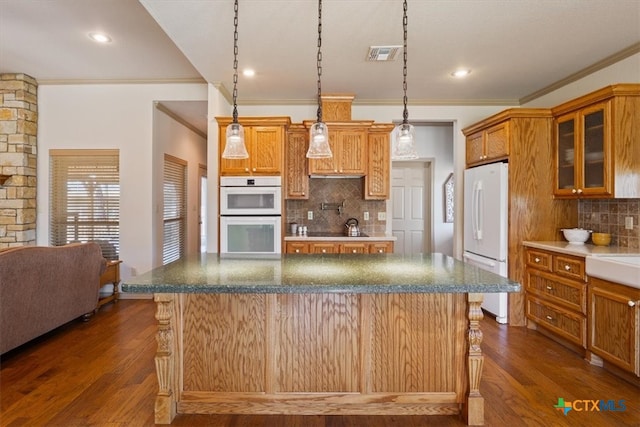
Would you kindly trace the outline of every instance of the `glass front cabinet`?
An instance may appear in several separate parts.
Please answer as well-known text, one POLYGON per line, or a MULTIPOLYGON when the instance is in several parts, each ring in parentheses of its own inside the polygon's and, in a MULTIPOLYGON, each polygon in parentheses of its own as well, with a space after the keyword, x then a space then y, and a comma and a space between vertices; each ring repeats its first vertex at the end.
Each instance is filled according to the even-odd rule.
POLYGON ((559 116, 555 120, 556 173, 554 195, 561 197, 607 197, 612 195, 612 186, 610 169, 612 160, 611 141, 611 129, 610 120, 611 110, 610 101, 590 106, 577 111, 559 116))

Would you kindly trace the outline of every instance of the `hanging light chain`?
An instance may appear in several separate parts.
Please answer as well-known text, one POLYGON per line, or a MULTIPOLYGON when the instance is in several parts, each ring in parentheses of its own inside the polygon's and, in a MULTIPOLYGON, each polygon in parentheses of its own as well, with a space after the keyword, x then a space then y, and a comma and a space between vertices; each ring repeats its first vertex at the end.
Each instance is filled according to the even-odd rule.
POLYGON ((407 27, 408 22, 407 11, 407 0, 404 0, 403 7, 403 37, 404 41, 403 52, 403 89, 404 93, 403 100, 404 107, 403 114, 403 123, 406 124, 408 123, 408 113, 407 104, 408 100, 407 95, 407 34, 408 36, 407 27))
POLYGON ((317 54, 317 73, 318 77, 317 84, 317 101, 318 105, 317 114, 317 121, 320 122, 322 121, 322 111, 321 88, 322 62, 322 54, 321 50, 322 40, 321 36, 322 32, 322 0, 318 0, 318 40, 317 45, 318 49, 317 54))
POLYGON ((237 118, 238 118, 237 105, 237 90, 238 74, 237 70, 238 66, 238 8, 238 0, 235 0, 234 9, 235 16, 234 17, 234 59, 233 66, 234 70, 233 81, 233 90, 232 94, 233 100, 233 123, 238 123, 237 118))

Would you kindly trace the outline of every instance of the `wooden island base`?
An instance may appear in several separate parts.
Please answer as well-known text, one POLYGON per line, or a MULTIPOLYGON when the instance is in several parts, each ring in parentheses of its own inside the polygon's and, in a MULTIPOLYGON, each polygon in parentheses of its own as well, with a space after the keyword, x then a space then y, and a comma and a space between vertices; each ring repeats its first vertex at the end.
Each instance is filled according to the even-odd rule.
POLYGON ((480 347, 482 336, 478 323, 482 316, 480 305, 483 294, 445 293, 397 293, 393 294, 331 293, 266 294, 254 293, 217 294, 155 293, 159 326, 156 365, 159 387, 155 408, 155 422, 168 425, 177 413, 202 414, 272 414, 463 415, 469 425, 482 425, 484 420, 484 401, 478 390, 482 371, 483 358, 480 347))

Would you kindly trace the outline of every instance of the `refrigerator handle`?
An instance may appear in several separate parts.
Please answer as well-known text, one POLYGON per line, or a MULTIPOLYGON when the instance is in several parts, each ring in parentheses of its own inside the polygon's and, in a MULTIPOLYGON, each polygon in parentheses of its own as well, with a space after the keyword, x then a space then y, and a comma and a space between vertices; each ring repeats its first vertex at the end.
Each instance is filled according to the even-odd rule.
POLYGON ((471 209, 471 219, 472 231, 474 240, 477 239, 477 181, 474 181, 473 186, 472 198, 471 209))
POLYGON ((482 213, 483 209, 483 188, 482 181, 477 181, 477 187, 476 206, 475 210, 476 216, 476 236, 477 240, 482 240, 483 236, 483 227, 482 229, 483 221, 482 213))

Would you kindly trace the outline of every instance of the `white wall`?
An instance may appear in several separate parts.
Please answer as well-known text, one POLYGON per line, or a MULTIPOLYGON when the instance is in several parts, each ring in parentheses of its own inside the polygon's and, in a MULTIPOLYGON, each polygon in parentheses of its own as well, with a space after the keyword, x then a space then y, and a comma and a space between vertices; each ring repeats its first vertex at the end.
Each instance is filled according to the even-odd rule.
POLYGON ((207 165, 207 140, 156 108, 153 115, 153 173, 152 177, 153 195, 152 199, 153 213, 153 266, 162 265, 163 247, 163 196, 164 154, 168 154, 187 162, 187 217, 186 254, 198 253, 200 249, 198 245, 199 231, 198 221, 199 217, 199 165, 207 165))
POLYGON ((152 225, 154 208, 152 203, 153 185, 153 124, 154 100, 207 100, 207 88, 206 84, 105 84, 101 85, 41 85, 38 89, 39 117, 38 121, 37 200, 37 245, 48 245, 49 223, 49 149, 120 149, 121 204, 120 241, 123 279, 129 278, 134 268, 139 274, 153 267, 152 225))

